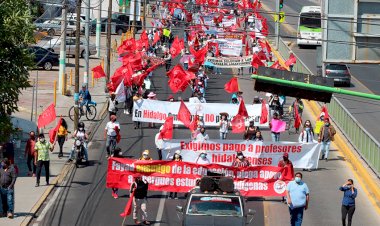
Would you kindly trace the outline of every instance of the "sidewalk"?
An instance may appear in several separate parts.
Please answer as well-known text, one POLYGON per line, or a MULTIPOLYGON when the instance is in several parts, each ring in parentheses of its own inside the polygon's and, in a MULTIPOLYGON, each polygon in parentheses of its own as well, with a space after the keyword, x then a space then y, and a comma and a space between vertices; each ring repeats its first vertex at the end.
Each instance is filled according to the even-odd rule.
MULTIPOLYGON (((58 157, 59 147, 57 143, 54 150, 50 155, 50 180, 51 185, 45 187, 45 182, 44 169, 41 178, 41 182, 40 187, 35 188, 36 178, 27 176, 28 170, 24 156, 25 142, 28 138, 28 132, 36 129, 36 123, 31 121, 32 91, 32 87, 22 91, 18 105, 20 111, 14 114, 12 119, 14 126, 22 129, 23 134, 20 148, 15 149, 15 163, 19 169, 19 174, 15 186, 15 214, 14 219, 0 218, 0 225, 5 225, 9 226, 18 225, 27 225, 35 213, 46 198, 53 189, 55 185, 53 184, 60 175, 66 173, 62 171, 68 158, 73 142, 72 138, 65 142, 63 151, 64 155, 60 160, 58 157)), ((58 66, 53 70, 48 72, 44 71, 38 71, 39 78, 38 91, 38 114, 49 105, 53 102, 53 86, 54 80, 58 80, 58 66)), ((102 115, 106 111, 108 94, 104 93, 105 81, 104 77, 95 83, 92 88, 91 79, 89 75, 89 88, 92 98, 97 104, 97 116, 95 121, 87 121, 85 116, 80 119, 84 122, 87 133, 91 133, 102 115)), ((74 127, 73 123, 68 116, 68 110, 74 103, 73 96, 63 96, 57 92, 57 97, 56 108, 57 120, 61 116, 65 119, 68 124, 68 131, 74 132, 74 127)), ((90 59, 90 70, 94 67, 100 64, 101 60, 93 56, 90 59)), ((114 56, 111 63, 111 76, 115 69, 121 65, 114 56)), ((80 59, 80 88, 83 81, 84 63, 84 59, 80 59)), ((68 62, 66 68, 68 74, 72 68, 74 72, 74 58, 68 58, 68 62)), ((101 57, 105 56, 105 36, 101 37, 101 57)), ((56 121, 44 128, 45 135, 48 139, 48 133, 50 129, 56 125, 56 121)), ((31 81, 37 76, 37 71, 35 70, 30 72, 30 79, 31 81)), ((95 42, 95 36, 91 36, 91 42, 95 42)), ((114 36, 113 39, 121 40, 119 36, 114 36)), ((74 85, 70 88, 73 94, 74 85)))

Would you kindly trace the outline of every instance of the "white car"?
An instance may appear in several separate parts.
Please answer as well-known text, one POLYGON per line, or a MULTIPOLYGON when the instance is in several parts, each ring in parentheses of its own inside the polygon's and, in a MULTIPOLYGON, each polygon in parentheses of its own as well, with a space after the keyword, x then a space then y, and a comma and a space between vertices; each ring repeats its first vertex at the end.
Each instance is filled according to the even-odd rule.
MULTIPOLYGON (((60 38, 55 38, 51 39, 44 39, 39 42, 39 46, 48 50, 55 53, 59 53, 60 52, 61 40, 60 38)), ((67 37, 66 40, 66 55, 75 56, 75 52, 76 40, 74 37, 67 37)), ((80 57, 84 58, 85 54, 85 40, 81 40, 80 43, 80 57)), ((89 46, 89 56, 94 55, 97 53, 96 46, 91 44, 89 46)))

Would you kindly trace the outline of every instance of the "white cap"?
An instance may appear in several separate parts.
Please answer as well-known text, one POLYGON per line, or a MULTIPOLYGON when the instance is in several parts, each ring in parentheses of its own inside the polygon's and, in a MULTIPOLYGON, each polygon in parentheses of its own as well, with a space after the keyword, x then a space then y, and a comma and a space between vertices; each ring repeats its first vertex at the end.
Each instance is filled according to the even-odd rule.
POLYGON ((179 154, 178 155, 182 152, 179 150, 177 150, 176 149, 175 154, 179 154))

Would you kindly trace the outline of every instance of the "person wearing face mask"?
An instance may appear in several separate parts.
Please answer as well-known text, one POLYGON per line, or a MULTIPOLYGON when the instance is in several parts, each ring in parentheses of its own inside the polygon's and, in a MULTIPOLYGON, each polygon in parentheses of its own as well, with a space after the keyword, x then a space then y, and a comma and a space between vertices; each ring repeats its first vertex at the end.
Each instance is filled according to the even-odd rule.
POLYGON ((322 126, 320 131, 319 133, 318 142, 323 144, 321 145, 322 155, 322 159, 325 159, 325 161, 328 161, 328 158, 330 146, 331 142, 334 141, 334 137, 336 133, 336 131, 334 127, 330 124, 329 118, 325 118, 324 121, 325 122, 324 126, 322 126))
POLYGON ((151 223, 147 220, 148 216, 147 209, 147 197, 148 187, 149 185, 147 181, 142 179, 142 175, 137 175, 136 174, 134 183, 131 184, 130 193, 132 194, 133 192, 133 219, 135 223, 135 224, 139 225, 142 223, 146 225, 150 225, 151 223), (141 215, 142 222, 139 221, 139 215, 141 215))
POLYGON ((290 215, 290 225, 293 226, 300 226, 302 225, 303 215, 304 210, 308 210, 309 198, 310 198, 309 193, 309 189, 306 183, 302 181, 302 173, 298 172, 295 174, 295 178, 294 180, 289 182, 286 189, 287 199, 288 206, 290 215))
MULTIPOLYGON (((293 180, 294 176, 294 168, 292 163, 289 159, 289 154, 284 152, 283 157, 278 163, 278 167, 280 167, 284 168, 284 171, 282 172, 280 180, 286 181, 293 180)), ((282 200, 282 202, 285 202, 285 198, 283 195, 282 200)))
MULTIPOLYGON (((173 156, 172 161, 182 162, 182 156, 180 155, 181 151, 180 150, 176 150, 174 155, 173 156)), ((167 198, 172 199, 178 199, 177 194, 177 192, 170 192, 169 197, 167 198)))
POLYGON ((236 157, 232 164, 233 167, 242 168, 242 167, 246 167, 250 166, 250 163, 248 159, 246 159, 242 152, 237 152, 237 153, 236 157))
POLYGON ((36 165, 34 164, 35 160, 35 153, 34 149, 36 141, 35 133, 34 131, 30 131, 29 136, 29 138, 26 143, 25 152, 25 158, 27 159, 27 163, 28 169, 29 170, 27 175, 35 177, 36 171, 36 165))
POLYGON ((108 159, 111 155, 111 149, 110 151, 111 145, 115 145, 116 147, 117 135, 118 135, 120 130, 120 125, 118 121, 117 123, 117 119, 116 115, 111 115, 110 120, 106 125, 104 132, 104 137, 106 140, 106 145, 107 157, 108 159), (112 143, 114 144, 111 144, 112 143))
POLYGON ((202 127, 200 128, 200 132, 196 137, 196 141, 201 142, 207 142, 205 141, 209 140, 209 136, 208 135, 205 131, 206 131, 204 127, 202 127))
POLYGON ((140 156, 139 160, 148 160, 146 161, 150 160, 154 160, 149 156, 150 151, 148 150, 144 150, 141 157, 140 156))
POLYGON ((46 185, 49 185, 49 167, 50 163, 49 150, 51 153, 54 149, 54 145, 50 143, 51 142, 45 140, 45 136, 42 132, 39 136, 38 142, 36 142, 35 147, 34 149, 37 157, 35 159, 35 163, 37 166, 37 174, 36 187, 38 187, 40 183, 40 179, 42 167, 43 165, 45 169, 46 179, 46 185))
POLYGON ((16 181, 17 175, 15 169, 7 158, 6 158, 1 161, 0 176, 0 217, 5 216, 6 212, 8 218, 13 218, 14 208, 14 186, 16 181), (5 200, 6 205, 7 203, 8 209, 4 211, 2 204, 5 200))
MULTIPOLYGON (((78 125, 78 129, 74 131, 72 138, 75 138, 75 140, 79 140, 83 142, 84 151, 85 161, 88 161, 88 151, 87 147, 88 135, 85 130, 85 126, 83 122, 79 122, 78 125)), ((71 162, 74 156, 75 150, 75 145, 74 143, 69 156, 68 162, 71 162)))
POLYGON ((256 134, 255 140, 254 138, 253 141, 256 141, 263 142, 264 140, 262 136, 261 131, 257 131, 256 134))
POLYGON ((348 226, 351 226, 352 220, 353 215, 355 211, 355 200, 357 196, 358 193, 356 188, 354 187, 354 183, 352 179, 348 179, 347 182, 340 187, 339 188, 340 191, 344 192, 342 203, 341 211, 342 215, 342 226, 346 226, 346 218, 348 214, 348 226))
MULTIPOLYGON (((303 143, 314 143, 314 131, 312 126, 310 120, 306 120, 303 126, 303 128, 299 136, 298 142, 303 143)), ((305 168, 303 169, 304 171, 309 170, 307 171, 311 172, 311 168, 305 168)))
POLYGON ((201 151, 201 152, 198 157, 195 163, 198 164, 202 165, 209 164, 211 163, 209 159, 207 157, 207 153, 205 151, 201 151))

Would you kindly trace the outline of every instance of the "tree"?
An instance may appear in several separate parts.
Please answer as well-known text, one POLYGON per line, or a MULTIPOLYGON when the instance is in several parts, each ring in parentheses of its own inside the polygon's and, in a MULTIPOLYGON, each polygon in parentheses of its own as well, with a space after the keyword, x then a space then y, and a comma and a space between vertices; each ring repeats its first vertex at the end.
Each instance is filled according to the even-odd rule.
POLYGON ((28 79, 29 75, 28 71, 33 67, 33 59, 27 48, 28 45, 34 42, 33 35, 34 27, 31 21, 31 17, 27 2, 24 0, 2 0, 0 3, 0 83, 0 143, 6 141, 9 137, 13 130, 10 118, 11 114, 18 110, 17 104, 21 90, 30 86, 28 79))

